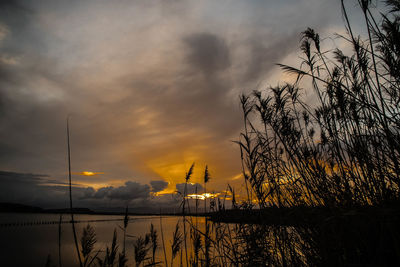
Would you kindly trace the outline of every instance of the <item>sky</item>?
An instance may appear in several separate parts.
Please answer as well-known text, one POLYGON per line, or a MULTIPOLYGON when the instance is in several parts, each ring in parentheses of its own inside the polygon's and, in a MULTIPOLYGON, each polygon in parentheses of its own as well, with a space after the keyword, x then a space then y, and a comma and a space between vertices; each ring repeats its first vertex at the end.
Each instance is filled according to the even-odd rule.
MULTIPOLYGON (((210 191, 223 192, 228 183, 237 187, 237 192, 243 194, 239 148, 233 141, 238 140, 243 125, 238 95, 277 84, 288 77, 277 68, 276 63, 294 64, 298 62, 299 43, 302 31, 309 27, 313 28, 323 36, 344 32, 340 1, 324 0, 224 0, 216 1, 150 0, 146 1, 124 0, 74 0, 68 1, 42 0, 0 1, 0 202, 15 202, 46 207, 66 207, 67 157, 66 134, 66 118, 70 119, 71 153, 75 203, 92 208, 131 206, 144 209, 151 207, 170 207, 177 203, 175 191, 180 190, 188 169, 194 161, 195 167, 191 182, 197 184, 200 192, 204 169, 207 164, 212 177, 207 187, 210 191)), ((348 1, 350 10, 356 1, 348 1)))

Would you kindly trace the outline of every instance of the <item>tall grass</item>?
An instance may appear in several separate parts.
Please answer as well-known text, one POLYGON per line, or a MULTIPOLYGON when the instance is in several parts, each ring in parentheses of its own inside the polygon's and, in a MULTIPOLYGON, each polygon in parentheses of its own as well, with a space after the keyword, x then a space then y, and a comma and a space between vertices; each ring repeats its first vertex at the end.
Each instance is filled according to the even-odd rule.
MULTIPOLYGON (((370 0, 358 0, 359 6, 365 21, 367 36, 357 36, 352 27, 344 1, 341 1, 347 36, 336 36, 345 41, 352 51, 349 55, 338 48, 326 51, 323 39, 313 30, 309 28, 303 32, 300 46, 303 62, 299 68, 280 64, 283 70, 295 76, 295 81, 240 97, 243 112, 244 129, 238 142, 240 149, 247 196, 247 200, 238 202, 234 188, 228 185, 228 191, 232 201, 232 209, 240 215, 239 220, 232 224, 215 222, 205 219, 204 230, 188 218, 190 211, 187 188, 194 169, 194 162, 186 174, 184 191, 182 195, 182 220, 178 221, 172 234, 170 248, 171 253, 170 266, 303 266, 400 266, 399 198, 400 190, 400 86, 400 2, 393 0, 385 1, 385 11, 378 18, 370 0), (312 102, 304 96, 307 89, 312 102)), ((125 238, 128 219, 124 225, 124 242, 123 253, 118 254, 117 236, 115 230, 110 247, 94 252, 95 238, 94 230, 89 226, 84 229, 81 240, 83 265, 77 252, 81 266, 125 266, 131 264, 126 259, 125 238)), ((158 234, 153 225, 145 235, 137 237, 134 243, 132 255, 136 266, 168 266, 162 221, 160 216, 161 235, 165 261, 157 260, 158 234)), ((226 201, 219 198, 210 198, 208 210, 216 214, 213 218, 224 215, 226 201)), ((204 190, 210 177, 207 166, 204 173, 204 190)), ((72 198, 70 190, 71 217, 73 222, 72 198)), ((196 216, 199 202, 196 198, 196 216)), ((205 200, 204 212, 208 211, 205 200)))
POLYGON ((303 61, 300 68, 280 65, 284 71, 296 76, 295 82, 273 87, 265 91, 256 91, 251 95, 242 95, 241 100, 244 116, 245 129, 239 142, 243 155, 244 175, 261 207, 273 206, 282 207, 307 206, 344 207, 372 205, 384 205, 399 200, 400 173, 399 162, 400 155, 399 78, 400 39, 399 35, 400 19, 396 1, 387 1, 388 14, 382 14, 380 26, 372 14, 370 1, 359 1, 368 33, 366 37, 356 36, 349 21, 343 0, 342 9, 345 19, 348 36, 338 36, 354 50, 349 56, 337 48, 332 52, 322 50, 323 43, 318 34, 309 28, 302 33, 301 49, 303 61), (308 91, 308 97, 313 99, 311 104, 306 99, 304 86, 308 91))
POLYGON ((211 178, 210 175, 208 168, 208 166, 206 165, 204 173, 204 194, 205 192, 204 197, 205 195, 204 202, 204 213, 207 213, 207 196, 206 198, 207 191, 206 186, 210 179, 211 178))
POLYGON ((160 229, 161 233, 162 243, 164 258, 164 262, 165 266, 168 266, 168 264, 166 250, 164 238, 163 224, 162 221, 161 210, 160 212, 160 229))
POLYGON ((83 267, 82 262, 81 256, 79 252, 78 242, 77 239, 75 225, 73 208, 72 199, 72 188, 71 167, 71 160, 70 143, 69 122, 69 117, 67 117, 67 129, 66 127, 67 134, 67 138, 68 158, 68 168, 69 188, 69 199, 70 209, 71 221, 72 229, 74 240, 75 247, 80 267, 83 267))

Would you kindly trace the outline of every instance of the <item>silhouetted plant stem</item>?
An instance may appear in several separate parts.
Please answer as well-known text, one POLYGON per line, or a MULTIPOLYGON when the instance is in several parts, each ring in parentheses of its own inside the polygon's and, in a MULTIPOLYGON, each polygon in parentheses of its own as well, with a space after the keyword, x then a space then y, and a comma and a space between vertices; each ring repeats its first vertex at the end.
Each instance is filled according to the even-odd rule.
POLYGON ((175 266, 173 264, 174 259, 176 256, 178 252, 180 252, 181 262, 181 266, 182 264, 182 251, 181 247, 182 241, 182 235, 180 231, 179 224, 179 220, 176 224, 175 230, 173 233, 172 243, 171 248, 172 249, 171 254, 171 267, 175 266))
POLYGON ((165 266, 168 266, 168 264, 165 245, 164 239, 163 226, 161 212, 161 208, 160 210, 160 228, 162 241, 163 251, 165 263, 165 266))
POLYGON ((204 173, 204 211, 205 215, 207 212, 207 192, 206 185, 208 182, 210 178, 210 175, 208 169, 208 165, 206 165, 204 173))
POLYGON ((197 222, 198 208, 198 188, 196 183, 195 188, 195 193, 196 197, 195 202, 195 216, 196 214, 195 223, 197 229, 198 220, 197 222))
POLYGON ((152 248, 152 264, 155 265, 155 255, 158 245, 158 238, 157 232, 154 228, 154 226, 151 222, 150 233, 150 240, 152 248))
POLYGON ((67 119, 67 134, 68 154, 68 167, 69 187, 69 196, 70 208, 71 220, 72 228, 74 239, 75 246, 79 262, 80 267, 83 267, 82 262, 79 250, 77 238, 76 233, 75 225, 73 208, 72 201, 72 191, 71 164, 70 145, 69 125, 69 116, 67 119))
POLYGON ((62 218, 62 214, 60 214, 58 228, 58 255, 59 267, 63 266, 62 265, 61 262, 62 264, 61 253, 61 230, 62 218))
POLYGON ((124 219, 124 231, 123 248, 123 254, 125 257, 126 253, 126 232, 129 221, 128 210, 128 206, 126 206, 126 209, 124 219))
POLYGON ((205 224, 205 235, 204 239, 205 243, 205 266, 208 267, 210 266, 210 256, 211 242, 210 238, 209 223, 207 218, 206 217, 205 224))
POLYGON ((206 184, 204 181, 204 214, 208 213, 207 212, 207 193, 206 184))
POLYGON ((193 169, 195 164, 193 162, 188 172, 186 174, 185 180, 185 184, 183 198, 183 208, 182 212, 183 216, 184 236, 185 258, 186 256, 186 265, 189 266, 189 261, 187 247, 187 243, 186 220, 186 214, 185 207, 187 199, 187 184, 193 172, 193 169))
MULTIPOLYGON (((186 219, 185 210, 183 210, 183 232, 184 243, 185 253, 186 265, 189 266, 188 264, 189 262, 188 256, 187 241, 186 223, 186 219)), ((184 203, 186 200, 186 182, 185 186, 184 203)))

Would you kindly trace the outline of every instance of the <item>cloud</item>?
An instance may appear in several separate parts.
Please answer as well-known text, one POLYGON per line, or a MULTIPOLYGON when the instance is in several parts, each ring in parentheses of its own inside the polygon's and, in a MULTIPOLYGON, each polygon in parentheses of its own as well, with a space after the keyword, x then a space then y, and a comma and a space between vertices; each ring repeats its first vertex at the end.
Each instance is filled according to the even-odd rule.
MULTIPOLYGON (((123 212, 127 205, 131 212, 149 213, 170 212, 179 212, 179 208, 182 201, 182 194, 184 193, 185 183, 177 184, 176 188, 179 193, 173 193, 160 195, 150 194, 156 190, 160 191, 167 186, 166 182, 159 180, 150 182, 151 185, 130 181, 126 181, 124 185, 117 187, 103 187, 96 190, 92 187, 85 187, 78 184, 72 185, 72 191, 73 203, 75 207, 80 207, 89 208, 95 211, 123 212)), ((69 187, 64 183, 59 183, 47 175, 37 174, 30 174, 0 171, 0 202, 9 202, 41 207, 46 209, 49 208, 69 208, 69 187)), ((203 187, 199 184, 187 183, 187 195, 194 194, 197 186, 197 194, 203 193, 203 187)), ((193 206, 193 200, 190 200, 193 206)))
POLYGON ((96 199, 103 199, 107 197, 110 191, 111 192, 113 189, 114 188, 110 186, 108 187, 104 187, 100 188, 95 192, 93 192, 92 197, 96 199))
MULTIPOLYGON (((186 186, 187 186, 186 190, 186 194, 192 194, 196 193, 196 189, 199 194, 203 189, 202 185, 197 183, 193 184, 194 183, 188 183, 186 186)), ((179 183, 181 184, 176 184, 176 189, 180 194, 184 194, 185 191, 185 183, 179 183)))
POLYGON ((12 202, 24 204, 41 206, 46 205, 52 205, 64 207, 67 203, 67 188, 64 183, 57 182, 46 175, 41 174, 19 173, 14 172, 0 171, 0 202, 12 202))
POLYGON ((88 187, 84 189, 82 193, 83 193, 83 196, 80 197, 80 199, 87 199, 92 197, 95 193, 95 192, 94 188, 90 187, 88 187))
POLYGON ((231 62, 229 53, 229 49, 224 40, 220 37, 214 34, 209 33, 198 33, 187 36, 184 40, 185 44, 187 45, 189 50, 187 58, 188 64, 194 66, 194 68, 207 74, 212 74, 226 69, 230 66, 231 62))
MULTIPOLYGON (((331 15, 333 1, 232 1, 227 4, 223 1, 163 1, 162 5, 148 1, 56 1, 0 1, 0 169, 11 170, 20 173, 49 173, 57 196, 66 192, 60 181, 65 181, 66 161, 65 120, 71 113, 72 170, 100 170, 107 174, 90 177, 78 176, 79 181, 95 181, 99 184, 106 184, 113 180, 122 180, 126 177, 135 177, 136 184, 124 184, 121 188, 105 187, 97 190, 74 186, 74 192, 81 197, 81 204, 95 205, 116 204, 131 200, 131 193, 147 200, 147 193, 161 189, 163 184, 147 185, 154 178, 174 183, 180 182, 185 171, 174 166, 189 164, 194 161, 213 166, 213 186, 225 188, 227 180, 240 172, 240 153, 231 140, 237 139, 242 126, 238 95, 245 90, 250 91, 273 72, 276 63, 295 50, 300 31, 315 25, 322 29, 340 19, 340 8, 335 16, 331 15)), ((45 201, 38 193, 51 188, 30 180, 37 193, 22 184, 18 192, 25 192, 37 201, 45 201)), ((48 195, 49 201, 58 200, 48 195)))
POLYGON ((149 197, 150 189, 149 185, 143 185, 139 183, 130 181, 126 182, 124 186, 122 186, 118 187, 112 190, 108 193, 108 197, 111 199, 129 200, 140 199, 144 199, 149 197))
POLYGON ((163 190, 168 186, 168 182, 162 180, 158 180, 156 181, 152 181, 150 182, 151 188, 152 186, 151 192, 159 192, 163 190))
MULTIPOLYGON (((28 183, 26 184, 46 185, 50 184, 55 185, 65 185, 69 184, 65 182, 61 182, 50 178, 50 176, 45 174, 21 173, 5 171, 0 171, 0 180, 2 183, 13 184, 21 184, 28 183)), ((73 183, 73 185, 77 185, 75 184, 73 183)))
POLYGON ((99 188, 96 192, 92 187, 88 187, 83 190, 83 195, 79 198, 84 199, 99 199, 120 200, 129 201, 137 199, 147 199, 150 195, 150 186, 146 184, 141 184, 136 182, 130 181, 126 181, 124 185, 115 188, 111 186, 99 188))
POLYGON ((262 75, 264 75, 275 68, 277 63, 284 57, 293 50, 297 49, 299 43, 299 37, 298 33, 302 29, 294 29, 292 33, 280 35, 271 34, 270 38, 275 41, 266 40, 265 38, 256 37, 252 38, 249 43, 250 59, 248 64, 247 69, 244 73, 243 77, 243 81, 258 81, 262 75))
MULTIPOLYGON (((0 171, 0 202, 12 202, 30 205, 36 205, 45 208, 63 208, 68 206, 69 190, 66 183, 61 183, 51 178, 47 175, 37 174, 29 174, 12 172, 0 171)), ((114 201, 114 205, 119 205, 123 206, 132 201, 138 200, 143 201, 147 201, 150 196, 150 185, 130 181, 126 181, 124 185, 119 187, 103 187, 96 190, 91 187, 83 187, 74 183, 72 189, 75 206, 80 206, 92 208, 107 206, 109 201, 114 201)))

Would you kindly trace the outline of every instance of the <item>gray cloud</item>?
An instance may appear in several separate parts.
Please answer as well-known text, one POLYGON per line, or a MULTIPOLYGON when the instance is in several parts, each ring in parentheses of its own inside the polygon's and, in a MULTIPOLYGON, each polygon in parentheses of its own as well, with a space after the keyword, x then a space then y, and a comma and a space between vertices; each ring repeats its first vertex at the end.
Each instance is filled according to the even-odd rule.
MULTIPOLYGON (((68 186, 64 183, 60 183, 46 175, 36 174, 30 174, 10 172, 0 171, 0 202, 12 202, 40 206, 44 208, 64 208, 68 206, 68 186)), ((72 189, 74 205, 92 208, 95 208, 108 206, 110 201, 114 201, 113 206, 124 206, 128 203, 133 203, 132 206, 142 205, 149 201, 150 193, 150 186, 146 184, 142 184, 128 180, 123 186, 117 187, 103 187, 96 190, 91 187, 83 187, 75 184, 72 189), (136 205, 133 201, 139 201, 136 205)))
MULTIPOLYGON (((50 184, 55 185, 68 185, 68 183, 64 182, 57 181, 53 179, 51 179, 49 175, 43 174, 21 173, 12 172, 6 171, 0 171, 0 179, 2 183, 11 184, 17 184, 19 185, 24 183, 42 185, 46 185, 50 184)), ((74 183, 72 183, 72 185, 77 185, 74 183)))
POLYGON ((84 195, 79 198, 82 199, 87 199, 93 197, 93 195, 94 195, 96 191, 95 192, 94 188, 90 187, 88 187, 84 189, 82 193, 84 195))
POLYGON ((196 33, 184 38, 184 42, 185 42, 189 49, 189 53, 187 57, 188 63, 193 66, 196 70, 201 71, 209 75, 212 75, 218 71, 221 71, 226 69, 230 66, 231 62, 229 53, 229 49, 224 40, 220 37, 216 35, 209 33, 196 33))
POLYGON ((274 39, 274 34, 270 38, 274 41, 268 41, 264 38, 254 38, 249 42, 250 46, 250 60, 246 70, 243 76, 243 81, 247 82, 250 81, 259 80, 260 76, 276 68, 276 64, 285 56, 296 49, 298 46, 300 37, 299 33, 303 29, 297 29, 289 34, 280 36, 278 34, 274 39))
POLYGON ((159 192, 163 190, 168 186, 168 182, 166 182, 162 180, 159 180, 155 181, 151 181, 150 184, 152 188, 151 191, 154 192, 159 192))
POLYGON ((111 199, 129 200, 140 199, 144 199, 149 197, 150 189, 151 188, 147 185, 143 185, 139 183, 130 181, 126 182, 124 186, 122 186, 118 187, 112 190, 108 193, 108 197, 111 199))
POLYGON ((0 171, 0 202, 12 202, 24 204, 41 206, 45 204, 65 207, 67 202, 62 200, 67 200, 67 198, 62 198, 67 196, 67 187, 50 179, 47 175, 11 172, 0 171))
POLYGON ((124 185, 115 188, 110 186, 111 187, 104 187, 100 188, 96 191, 91 187, 84 188, 80 197, 80 199, 99 199, 120 200, 129 201, 137 199, 147 199, 150 195, 150 186, 146 184, 141 184, 136 182, 130 181, 126 181, 124 185))
POLYGON ((87 198, 92 197, 96 199, 103 199, 107 197, 109 193, 109 192, 113 190, 113 187, 109 186, 110 187, 104 187, 100 188, 96 191, 94 193, 94 189, 92 194, 91 196, 87 196, 89 197, 87 198))

